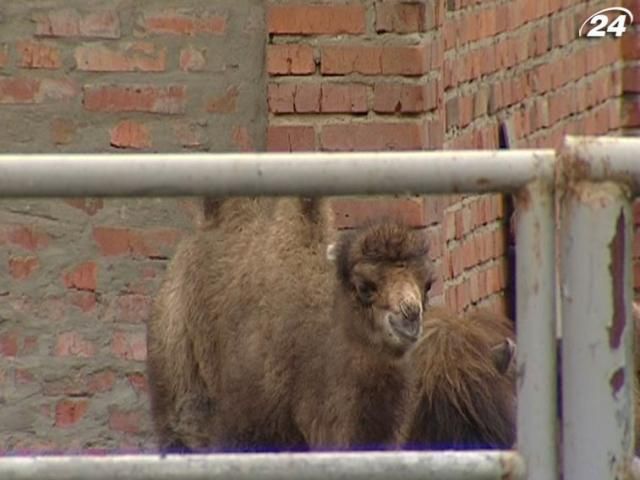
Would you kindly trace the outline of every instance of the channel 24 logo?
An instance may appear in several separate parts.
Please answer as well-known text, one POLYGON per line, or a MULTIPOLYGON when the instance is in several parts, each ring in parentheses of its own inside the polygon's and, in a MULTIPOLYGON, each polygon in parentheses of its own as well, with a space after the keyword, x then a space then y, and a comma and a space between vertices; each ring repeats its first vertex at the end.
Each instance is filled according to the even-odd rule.
POLYGON ((617 37, 621 37, 626 31, 627 27, 633 23, 634 19, 632 12, 626 8, 620 7, 610 7, 601 10, 593 14, 586 19, 581 26, 578 32, 579 37, 598 38, 607 36, 608 34, 617 37))

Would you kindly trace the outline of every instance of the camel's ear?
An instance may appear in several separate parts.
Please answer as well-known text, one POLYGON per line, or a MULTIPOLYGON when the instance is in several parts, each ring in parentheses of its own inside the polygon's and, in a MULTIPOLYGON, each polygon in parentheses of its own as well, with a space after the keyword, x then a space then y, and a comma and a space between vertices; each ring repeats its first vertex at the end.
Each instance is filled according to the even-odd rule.
POLYGON ((504 374, 507 372, 510 366, 515 359, 516 349, 516 344, 511 339, 507 338, 505 340, 496 345, 491 348, 491 356, 494 364, 499 373, 504 374))

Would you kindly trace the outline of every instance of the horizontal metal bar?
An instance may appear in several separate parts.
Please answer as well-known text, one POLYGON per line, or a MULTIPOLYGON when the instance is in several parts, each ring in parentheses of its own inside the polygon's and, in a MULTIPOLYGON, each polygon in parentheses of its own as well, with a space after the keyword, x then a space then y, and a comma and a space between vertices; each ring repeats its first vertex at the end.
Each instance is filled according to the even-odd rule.
POLYGON ((636 194, 640 193, 640 138, 622 137, 566 136, 564 145, 567 159, 572 158, 571 163, 566 174, 579 179, 598 181, 610 180, 625 183, 631 187, 636 194))
POLYGON ((405 194, 514 191, 537 178, 553 178, 555 154, 552 150, 515 150, 511 151, 456 151, 308 153, 134 154, 0 154, 0 196, 10 197, 127 196, 173 196, 196 195, 227 196, 250 195, 310 195, 405 194))
POLYGON ((467 480, 500 480, 522 478, 524 470, 522 460, 516 452, 484 451, 453 452, 378 452, 247 454, 171 455, 163 457, 151 455, 92 456, 10 457, 0 458, 0 479, 5 480, 113 480, 117 479, 140 480, 195 480, 214 479, 237 480, 287 480, 291 479, 320 480, 346 479, 355 480, 389 480, 393 479, 412 480, 450 480, 463 478, 467 480))

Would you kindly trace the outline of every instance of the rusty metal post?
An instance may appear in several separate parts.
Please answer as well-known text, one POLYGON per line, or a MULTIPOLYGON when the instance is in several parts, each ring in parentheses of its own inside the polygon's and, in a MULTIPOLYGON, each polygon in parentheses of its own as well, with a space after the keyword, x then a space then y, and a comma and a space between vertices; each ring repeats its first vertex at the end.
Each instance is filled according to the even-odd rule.
POLYGON ((518 347, 517 351, 518 391, 518 447, 526 463, 528 480, 552 480, 557 478, 556 429, 556 327, 555 288, 556 284, 555 257, 555 205, 551 179, 542 179, 523 187, 517 196, 516 285, 518 347))
POLYGON ((562 253, 562 289, 563 341, 562 349, 563 405, 563 468, 564 480, 598 479, 603 480, 627 478, 631 464, 634 435, 633 410, 633 379, 634 375, 632 351, 633 325, 631 318, 631 273, 632 217, 629 197, 625 188, 612 182, 595 183, 587 181, 574 181, 567 185, 563 204, 562 253))

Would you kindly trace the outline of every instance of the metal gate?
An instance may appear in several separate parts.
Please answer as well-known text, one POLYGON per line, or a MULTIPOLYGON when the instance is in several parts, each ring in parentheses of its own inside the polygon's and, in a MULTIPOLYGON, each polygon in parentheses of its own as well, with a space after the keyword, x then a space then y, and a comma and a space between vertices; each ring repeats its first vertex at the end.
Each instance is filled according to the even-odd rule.
POLYGON ((557 453, 562 453, 562 473, 565 480, 631 478, 633 462, 633 346, 631 245, 633 230, 631 200, 640 189, 640 139, 600 137, 567 137, 562 150, 458 151, 347 153, 137 154, 86 154, 0 155, 0 197, 243 195, 292 195, 427 194, 515 192, 518 207, 516 278, 518 334, 518 451, 317 453, 160 456, 155 455, 0 457, 0 479, 132 479, 327 479, 500 479, 515 478, 547 480, 559 478, 557 453), (561 301, 563 404, 562 443, 557 447, 556 400, 556 298, 561 301), (560 285, 556 286, 556 257, 561 258, 560 285), (556 203, 561 206, 560 225, 556 225, 556 203), (560 235, 556 244, 556 226, 560 235))

